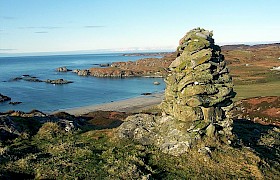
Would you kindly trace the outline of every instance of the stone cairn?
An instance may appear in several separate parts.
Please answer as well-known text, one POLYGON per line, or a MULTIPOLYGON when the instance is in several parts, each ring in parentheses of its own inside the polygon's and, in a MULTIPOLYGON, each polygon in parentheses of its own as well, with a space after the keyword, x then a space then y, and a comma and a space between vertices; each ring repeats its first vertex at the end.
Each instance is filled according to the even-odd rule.
POLYGON ((231 132, 232 128, 232 120, 229 112, 233 104, 231 100, 235 95, 233 88, 232 80, 222 54, 220 47, 214 44, 213 33, 200 28, 196 28, 187 33, 180 41, 177 50, 177 58, 171 63, 170 68, 171 72, 165 81, 166 83, 165 98, 161 104, 162 116, 156 116, 140 114, 128 117, 126 122, 121 125, 118 132, 120 138, 131 138, 143 144, 153 144, 159 147, 165 152, 170 154, 177 155, 181 154, 185 152, 199 141, 203 141, 203 139, 208 138, 221 141, 226 143, 230 143, 231 132))

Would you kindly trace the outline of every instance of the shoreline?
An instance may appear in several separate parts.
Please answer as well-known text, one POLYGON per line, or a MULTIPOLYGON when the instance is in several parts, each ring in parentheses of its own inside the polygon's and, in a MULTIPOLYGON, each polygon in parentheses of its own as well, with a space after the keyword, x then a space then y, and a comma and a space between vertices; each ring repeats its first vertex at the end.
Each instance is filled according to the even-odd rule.
POLYGON ((66 109, 62 109, 49 113, 52 114, 59 112, 64 112, 77 116, 91 112, 96 111, 112 111, 127 112, 131 113, 134 112, 138 112, 140 111, 159 104, 161 103, 164 97, 164 93, 155 93, 157 94, 145 95, 147 96, 136 97, 118 101, 107 103, 95 105, 84 106, 75 108, 66 109))

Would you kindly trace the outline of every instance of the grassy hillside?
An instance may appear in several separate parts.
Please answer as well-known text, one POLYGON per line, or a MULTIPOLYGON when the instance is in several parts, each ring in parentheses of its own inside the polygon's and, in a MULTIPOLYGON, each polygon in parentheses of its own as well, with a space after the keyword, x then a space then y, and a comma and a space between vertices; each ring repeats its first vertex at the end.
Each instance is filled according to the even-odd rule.
MULTIPOLYGON (((112 130, 91 130, 85 132, 81 130, 68 133, 63 132, 56 123, 45 123, 34 136, 28 137, 20 137, 8 142, 2 142, 0 147, 1 163, 0 168, 2 178, 22 178, 53 179, 137 179, 145 178, 150 179, 236 179, 240 178, 257 179, 262 179, 267 176, 270 179, 275 179, 279 177, 279 153, 279 146, 276 150, 276 142, 272 142, 272 138, 280 140, 277 136, 280 130, 269 126, 256 125, 249 128, 248 124, 238 122, 233 130, 237 136, 232 147, 220 144, 208 144, 212 152, 205 152, 201 149, 197 148, 190 150, 190 152, 179 157, 170 156, 161 152, 156 148, 151 146, 145 146, 129 141, 121 141, 115 137, 112 130), (257 138, 251 129, 260 129, 264 134, 257 138), (256 145, 248 145, 249 138, 256 138, 256 145)), ((200 147, 205 147, 202 143, 200 147)))

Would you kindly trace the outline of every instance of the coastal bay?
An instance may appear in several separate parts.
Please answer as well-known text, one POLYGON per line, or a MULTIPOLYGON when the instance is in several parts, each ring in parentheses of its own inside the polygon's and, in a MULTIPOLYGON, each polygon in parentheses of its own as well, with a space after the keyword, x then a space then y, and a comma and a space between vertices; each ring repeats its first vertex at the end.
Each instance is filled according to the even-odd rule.
POLYGON ((162 92, 166 86, 162 78, 146 78, 142 77, 124 78, 101 78, 89 76, 79 76, 75 73, 71 72, 57 72, 56 68, 64 66, 70 69, 85 69, 93 67, 99 67, 99 64, 109 63, 123 61, 135 61, 144 57, 134 56, 130 57, 116 54, 95 54, 73 55, 41 56, 19 57, 0 57, 0 64, 1 68, 0 77, 0 88, 2 94, 12 98, 12 102, 23 102, 20 104, 13 105, 8 102, 4 102, 0 104, 0 112, 5 112, 11 110, 30 111, 34 108, 44 112, 51 112, 59 110, 108 103, 135 97, 139 96, 143 93, 155 93, 162 92), (48 84, 41 81, 48 79, 64 79, 74 83, 68 84, 48 84), (153 85, 155 81, 160 82, 160 85, 153 85), (32 78, 27 79, 26 78, 27 75, 32 78), (22 79, 17 77, 23 77, 22 79))

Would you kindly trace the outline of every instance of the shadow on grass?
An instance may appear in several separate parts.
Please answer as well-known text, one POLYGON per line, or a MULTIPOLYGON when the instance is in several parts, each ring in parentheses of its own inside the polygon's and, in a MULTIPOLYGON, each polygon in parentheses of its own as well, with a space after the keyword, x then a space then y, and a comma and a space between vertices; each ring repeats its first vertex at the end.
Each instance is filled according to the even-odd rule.
POLYGON ((235 119, 233 125, 233 132, 236 136, 237 137, 235 143, 234 141, 234 146, 241 147, 240 145, 243 145, 250 148, 258 154, 258 156, 267 162, 271 165, 271 164, 279 167, 280 163, 280 145, 279 141, 280 137, 279 132, 274 131, 274 129, 278 127, 277 126, 269 125, 264 125, 257 123, 255 123, 249 120, 243 119, 235 119))
POLYGON ((20 173, 8 171, 3 171, 1 172, 0 170, 0 179, 3 180, 19 179, 35 179, 35 176, 30 174, 24 173, 20 173))
POLYGON ((93 130, 112 129, 118 127, 123 123, 123 121, 129 114, 124 113, 120 112, 106 111, 97 111, 86 114, 79 117, 82 118, 84 123, 82 129, 85 131, 89 130, 93 130))

